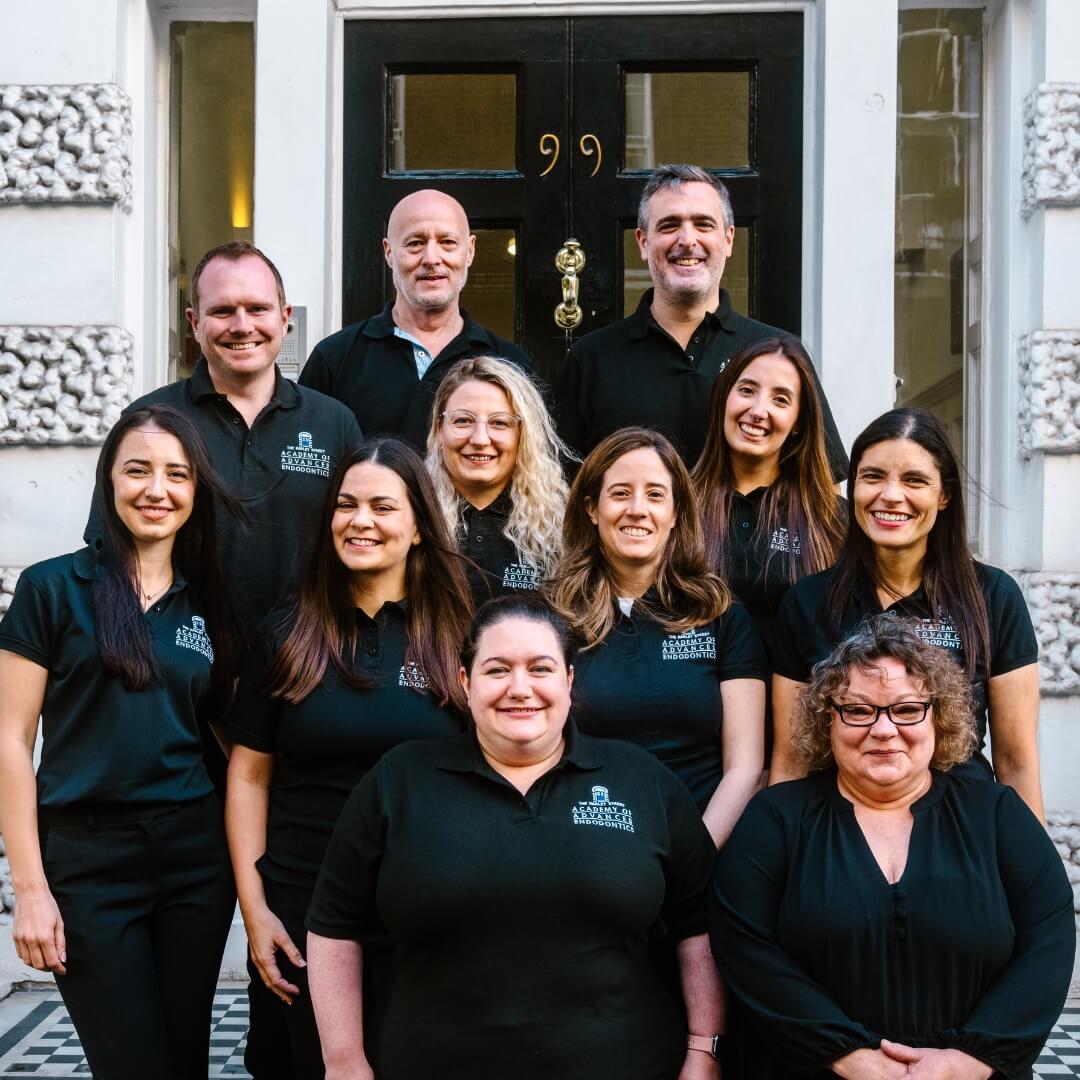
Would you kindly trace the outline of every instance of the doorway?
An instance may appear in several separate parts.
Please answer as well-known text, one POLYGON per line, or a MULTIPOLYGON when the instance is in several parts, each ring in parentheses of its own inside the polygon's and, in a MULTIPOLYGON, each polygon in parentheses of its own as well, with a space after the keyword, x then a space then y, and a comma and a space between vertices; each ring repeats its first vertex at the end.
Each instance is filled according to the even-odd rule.
POLYGON ((722 280, 738 310, 797 333, 801 323, 803 16, 799 13, 347 22, 344 31, 343 320, 347 324, 379 311, 392 292, 380 245, 390 210, 401 197, 422 187, 439 187, 464 204, 477 239, 477 254, 462 301, 475 320, 523 345, 544 376, 553 373, 573 338, 632 313, 649 282, 634 239, 638 199, 649 173, 658 164, 689 161, 713 171, 730 189, 736 217, 736 245, 722 280), (581 322, 570 330, 555 324, 554 309, 565 298, 555 257, 572 237, 586 258, 578 275, 581 322))

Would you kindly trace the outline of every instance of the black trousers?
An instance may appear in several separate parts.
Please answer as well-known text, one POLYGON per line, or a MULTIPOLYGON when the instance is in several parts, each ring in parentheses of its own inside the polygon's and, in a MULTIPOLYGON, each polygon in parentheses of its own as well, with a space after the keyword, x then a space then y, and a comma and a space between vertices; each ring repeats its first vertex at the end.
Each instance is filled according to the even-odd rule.
POLYGON ((88 817, 81 821, 47 822, 42 834, 44 866, 49 886, 64 919, 68 973, 55 980, 78 1034, 95 1080, 206 1080, 212 1002, 235 899, 219 798, 211 795, 146 819, 112 824, 88 817))

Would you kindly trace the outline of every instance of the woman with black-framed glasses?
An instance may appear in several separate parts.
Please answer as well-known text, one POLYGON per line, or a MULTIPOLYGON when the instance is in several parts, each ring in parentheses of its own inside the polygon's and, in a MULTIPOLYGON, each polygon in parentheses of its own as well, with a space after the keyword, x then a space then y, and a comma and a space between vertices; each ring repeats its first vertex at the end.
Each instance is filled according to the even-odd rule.
POLYGON ((753 799, 718 857, 709 922, 713 949, 727 985, 743 1009, 736 1076, 765 1080, 807 1080, 826 1075, 861 1080, 1027 1078, 1067 996, 1074 946, 1071 890, 1056 851, 1036 817, 1013 790, 953 769, 972 754, 975 738, 969 682, 944 651, 925 642, 907 620, 887 613, 867 621, 818 666, 798 700, 792 726, 793 754, 809 776, 762 791, 753 799))

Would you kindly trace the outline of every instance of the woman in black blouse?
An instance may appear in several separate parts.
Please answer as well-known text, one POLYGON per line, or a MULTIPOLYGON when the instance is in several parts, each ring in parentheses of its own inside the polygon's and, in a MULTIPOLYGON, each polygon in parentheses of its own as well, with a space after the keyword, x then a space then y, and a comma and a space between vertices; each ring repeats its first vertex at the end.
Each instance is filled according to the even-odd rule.
POLYGON ((234 743, 228 774, 227 823, 238 896, 249 940, 251 974, 291 1007, 282 1006, 280 1022, 287 1025, 292 1052, 291 1074, 302 1079, 323 1077, 322 1056, 307 988, 303 957, 305 913, 333 826, 353 787, 389 749, 405 741, 440 736, 461 730, 464 696, 457 678, 459 648, 468 628, 471 604, 464 573, 437 509, 430 481, 418 454, 398 439, 367 442, 342 458, 328 484, 322 535, 292 607, 270 614, 258 637, 266 644, 248 657, 225 731, 234 743))
POLYGON ((804 576, 824 570, 834 563, 844 535, 843 501, 835 494, 826 449, 821 405, 809 356, 797 338, 786 336, 766 339, 740 350, 728 362, 712 389, 709 411, 710 424, 702 454, 692 475, 700 503, 709 563, 747 607, 768 650, 777 607, 789 587, 804 576))
POLYGON ((103 444, 95 478, 102 500, 101 544, 25 568, 0 631, 0 821, 17 895, 12 936, 20 960, 54 974, 93 1075, 121 1080, 190 1078, 207 1074, 211 1004, 235 903, 220 805, 204 761, 204 742, 232 692, 237 637, 218 564, 218 510, 235 511, 236 503, 219 485, 201 437, 186 417, 170 407, 154 405, 121 416, 103 444), (33 758, 40 717, 43 741, 36 777, 33 758))
POLYGON ((755 1080, 807 1080, 828 1074, 856 1080, 883 1080, 911 1076, 933 1080, 1026 1080, 1069 990, 1074 944, 1072 895, 1060 858, 1039 822, 1013 790, 952 769, 971 753, 975 740, 967 680, 941 649, 926 644, 907 621, 888 613, 870 620, 817 667, 793 717, 792 742, 807 778, 769 788, 753 799, 721 854, 714 875, 710 926, 713 948, 726 982, 748 1012, 742 1075, 755 1080))
POLYGON ((559 458, 572 456, 559 438, 541 395, 527 374, 511 362, 491 356, 461 360, 442 378, 435 396, 428 442, 427 465, 450 532, 471 562, 470 582, 477 605, 490 597, 537 589, 557 564, 562 546, 562 526, 567 490, 559 458))
POLYGON ((759 783, 762 765, 765 658, 750 618, 721 579, 707 570, 701 526, 689 475, 676 451, 663 435, 645 428, 624 428, 605 439, 587 456, 572 486, 566 510, 563 558, 547 592, 584 644, 577 663, 578 722, 585 733, 629 740, 656 754, 688 787, 717 846, 721 845, 759 783))
POLYGON ((847 488, 852 520, 836 567, 798 581, 784 597, 773 634, 773 713, 775 738, 769 778, 773 783, 802 775, 793 757, 790 728, 794 700, 801 684, 809 680, 811 668, 866 616, 889 609, 909 619, 924 639, 949 653, 971 680, 979 751, 990 728, 993 768, 980 751, 962 768, 1012 785, 1037 816, 1043 817, 1036 733, 1039 696, 1036 637, 1017 582, 1002 570, 976 562, 969 551, 960 466, 942 423, 924 409, 902 408, 885 413, 866 428, 853 444, 847 488))

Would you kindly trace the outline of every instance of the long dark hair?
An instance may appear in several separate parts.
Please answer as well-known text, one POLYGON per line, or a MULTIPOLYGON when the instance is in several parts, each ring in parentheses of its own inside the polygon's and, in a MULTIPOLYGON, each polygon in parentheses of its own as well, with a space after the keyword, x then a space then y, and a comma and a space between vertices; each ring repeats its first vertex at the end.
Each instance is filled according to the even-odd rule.
POLYGON ((92 595, 97 646, 103 663, 110 672, 121 677, 128 690, 143 690, 160 675, 150 633, 137 590, 138 566, 135 542, 116 510, 112 470, 121 440, 132 430, 150 425, 177 437, 196 481, 192 514, 176 534, 172 554, 172 566, 186 579, 192 602, 202 610, 214 647, 213 683, 217 692, 232 682, 238 655, 238 627, 222 570, 217 539, 222 508, 242 522, 247 518, 212 468, 205 441, 188 418, 170 406, 152 404, 122 415, 107 435, 97 462, 96 485, 100 500, 102 534, 92 595))
POLYGON ((358 464, 380 464, 395 473, 405 486, 421 542, 410 547, 406 564, 406 595, 408 602, 408 642, 405 664, 417 664, 438 703, 465 709, 465 697, 458 678, 460 649, 474 611, 462 560, 449 536, 425 465, 415 450, 398 438, 381 438, 365 442, 342 457, 328 482, 321 517, 321 529, 300 585, 289 632, 277 652, 267 683, 269 693, 292 703, 301 701, 319 685, 331 663, 347 686, 371 687, 371 680, 352 671, 358 641, 355 608, 347 570, 334 547, 331 531, 339 491, 348 471, 358 464))
POLYGON ((711 568, 726 578, 730 578, 727 533, 736 489, 730 448, 724 435, 724 417, 729 397, 747 367, 760 356, 778 354, 790 361, 799 376, 800 389, 798 421, 781 448, 778 478, 764 494, 753 541, 768 548, 767 538, 782 527, 791 539, 799 538, 798 550, 792 541, 786 554, 769 549, 764 575, 772 558, 785 558, 789 583, 832 566, 844 538, 844 519, 833 485, 825 448, 823 415, 809 357, 799 339, 785 335, 765 339, 740 350, 730 359, 712 388, 709 407, 709 427, 704 447, 692 475, 700 501, 707 551, 711 568))
POLYGON ((709 622, 723 614, 731 604, 731 593, 725 582, 708 570, 701 524, 688 471, 667 437, 649 428, 630 427, 621 429, 601 441, 586 458, 570 489, 564 525, 564 552, 554 575, 543 592, 590 648, 602 641, 614 626, 617 596, 615 580, 602 548, 598 529, 589 516, 587 504, 598 504, 605 473, 621 456, 638 449, 653 449, 672 478, 672 491, 676 519, 655 580, 658 603, 641 605, 670 633, 680 633, 709 622))
MULTIPOLYGON (((990 664, 989 624, 985 602, 968 542, 961 467, 943 424, 931 413, 921 408, 906 407, 892 410, 875 419, 857 438, 852 447, 847 484, 847 497, 854 511, 855 483, 861 458, 869 448, 885 441, 911 440, 931 455, 940 473, 942 490, 948 501, 939 512, 929 536, 920 578, 935 617, 949 616, 963 645, 966 672, 971 678, 980 659, 990 664)), ((853 511, 846 536, 825 601, 831 632, 837 636, 849 598, 861 583, 868 582, 885 591, 892 591, 878 564, 873 543, 858 525, 853 511)))

